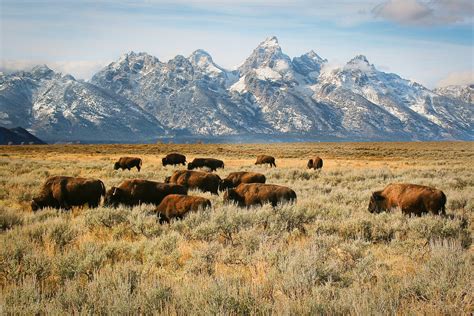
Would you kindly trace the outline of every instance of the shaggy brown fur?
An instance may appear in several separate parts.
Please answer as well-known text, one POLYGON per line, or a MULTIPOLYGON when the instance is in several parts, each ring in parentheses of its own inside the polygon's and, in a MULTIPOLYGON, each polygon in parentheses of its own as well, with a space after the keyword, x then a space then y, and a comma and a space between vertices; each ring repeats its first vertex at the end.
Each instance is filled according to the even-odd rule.
POLYGON ((32 199, 31 206, 33 211, 46 207, 70 209, 73 206, 80 206, 87 203, 91 208, 97 207, 100 203, 101 197, 105 195, 105 186, 101 180, 60 176, 52 176, 54 177, 49 177, 43 185, 40 195, 32 199))
POLYGON ((258 157, 257 155, 257 160, 255 163, 255 165, 264 164, 269 164, 271 168, 272 167, 276 167, 275 160, 275 158, 271 156, 265 155, 259 155, 258 157))
POLYGON ((242 172, 233 172, 229 174, 226 178, 222 180, 219 189, 222 191, 232 188, 236 187, 242 183, 266 183, 266 177, 261 173, 241 171, 242 172))
POLYGON ((253 183, 247 184, 243 183, 234 189, 230 189, 224 193, 224 202, 234 201, 240 206, 262 205, 268 202, 275 206, 279 203, 296 201, 296 193, 291 189, 287 187, 269 184, 253 183))
POLYGON ((187 188, 183 186, 175 184, 169 184, 139 179, 134 179, 132 180, 125 180, 117 187, 113 187, 107 191, 104 205, 116 207, 120 204, 131 206, 138 205, 142 203, 148 203, 158 205, 160 204, 164 197, 170 194, 180 194, 187 195, 187 188))
POLYGON ((218 190, 221 179, 218 175, 206 172, 183 170, 178 170, 173 173, 171 177, 165 178, 165 182, 169 183, 173 183, 185 186, 191 189, 198 189, 204 192, 209 192, 218 195, 218 190))
POLYGON ((156 209, 156 211, 160 219, 160 223, 165 222, 169 222, 173 218, 182 218, 190 211, 196 211, 200 209, 209 208, 211 207, 211 203, 209 199, 197 196, 193 196, 174 194, 166 196, 156 209))
POLYGON ((186 158, 184 155, 177 153, 171 153, 162 158, 162 162, 163 166, 170 165, 177 165, 179 164, 186 165, 186 158))
POLYGON ((390 184, 381 191, 373 192, 369 204, 368 210, 372 213, 379 213, 383 211, 389 211, 394 208, 400 208, 404 214, 411 214, 419 216, 424 213, 430 212, 434 214, 438 214, 445 215, 446 196, 442 191, 434 188, 420 185, 410 184, 390 184))
POLYGON ((308 164, 307 162, 307 167, 310 169, 321 169, 323 166, 323 160, 319 157, 317 157, 313 159, 309 159, 308 164))
POLYGON ((212 171, 216 171, 217 168, 224 168, 224 162, 221 160, 216 159, 212 158, 195 158, 192 162, 188 163, 188 170, 193 170, 193 169, 206 167, 210 169, 212 171))
POLYGON ((121 157, 114 165, 114 169, 116 170, 120 168, 123 170, 128 169, 126 170, 131 170, 131 168, 136 167, 139 172, 142 166, 142 161, 140 158, 134 157, 121 157))

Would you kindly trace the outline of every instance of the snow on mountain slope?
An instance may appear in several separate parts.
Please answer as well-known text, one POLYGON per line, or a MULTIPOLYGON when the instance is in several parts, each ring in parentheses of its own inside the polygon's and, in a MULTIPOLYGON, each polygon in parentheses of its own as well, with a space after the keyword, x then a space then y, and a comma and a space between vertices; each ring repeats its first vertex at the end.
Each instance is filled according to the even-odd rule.
POLYGON ((41 139, 56 141, 71 141, 75 140, 88 141, 134 141, 148 139, 164 132, 159 122, 131 101, 88 83, 77 81, 71 76, 58 74, 45 66, 35 68, 30 72, 20 72, 3 77, 0 89, 2 97, 0 110, 16 107, 24 113, 16 122, 2 122, 5 126, 18 125, 26 127, 41 139))
POLYGON ((471 85, 453 85, 440 88, 433 90, 436 94, 444 96, 455 99, 460 100, 463 102, 473 105, 474 103, 474 84, 469 84, 471 85))
POLYGON ((229 71, 216 64, 209 53, 200 49, 195 51, 187 58, 179 55, 166 62, 145 53, 127 53, 95 74, 89 83, 77 81, 72 77, 56 74, 47 67, 39 67, 30 72, 21 72, 10 75, 0 74, 0 124, 8 126, 25 126, 35 131, 37 135, 69 140, 78 136, 88 140, 124 140, 128 137, 138 142, 165 134, 180 136, 190 135, 212 137, 240 135, 244 138, 262 134, 277 138, 286 135, 306 139, 322 137, 326 139, 409 140, 474 139, 472 96, 473 87, 447 87, 432 91, 419 84, 402 78, 397 75, 380 71, 361 54, 340 67, 330 68, 327 60, 312 51, 292 59, 283 52, 276 37, 269 37, 258 45, 237 70, 229 71))

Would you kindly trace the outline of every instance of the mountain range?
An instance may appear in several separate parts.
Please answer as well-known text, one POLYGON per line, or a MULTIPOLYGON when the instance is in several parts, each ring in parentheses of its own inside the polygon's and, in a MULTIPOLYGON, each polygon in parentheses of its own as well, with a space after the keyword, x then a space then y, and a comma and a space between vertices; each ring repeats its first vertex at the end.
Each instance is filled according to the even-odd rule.
POLYGON ((314 141, 323 140, 474 140, 473 113, 474 85, 448 87, 431 90, 415 82, 379 70, 361 54, 340 67, 330 67, 328 61, 312 51, 298 57, 291 58, 283 53, 276 36, 264 40, 236 70, 228 70, 217 65, 205 50, 197 50, 187 57, 179 55, 166 62, 145 53, 127 53, 97 72, 88 82, 55 72, 46 66, 38 66, 29 71, 21 71, 9 74, 0 74, 0 125, 7 127, 22 126, 46 141, 119 142, 152 142, 164 138, 192 138, 276 141, 290 139, 314 141))

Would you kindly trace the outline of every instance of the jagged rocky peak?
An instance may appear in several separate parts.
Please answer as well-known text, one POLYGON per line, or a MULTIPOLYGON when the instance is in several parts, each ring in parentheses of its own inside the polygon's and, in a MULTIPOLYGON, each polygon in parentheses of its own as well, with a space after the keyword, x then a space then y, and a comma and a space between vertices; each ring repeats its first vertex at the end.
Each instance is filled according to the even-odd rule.
POLYGON ((261 42, 253 52, 239 68, 239 73, 246 73, 255 69, 263 68, 267 67, 272 68, 277 68, 284 69, 290 66, 291 62, 290 58, 286 55, 282 53, 281 47, 279 45, 278 40, 274 35, 261 42))
POLYGON ((348 62, 347 63, 344 67, 345 70, 353 70, 370 71, 374 71, 376 70, 374 65, 369 63, 368 58, 364 55, 357 55, 348 62))
POLYGON ((327 59, 324 59, 312 50, 304 54, 299 57, 293 57, 293 64, 297 72, 298 72, 304 75, 311 75, 311 77, 315 77, 320 74, 321 69, 326 62, 327 64, 327 59))
POLYGON ((156 65, 160 63, 159 59, 156 57, 144 52, 137 53, 132 51, 122 55, 118 60, 119 61, 114 62, 108 65, 115 69, 119 69, 123 70, 127 72, 137 72, 155 67, 156 65))
POLYGON ((204 50, 200 49, 199 49, 195 51, 189 56, 189 60, 193 66, 197 69, 209 74, 218 74, 224 71, 221 67, 215 64, 210 54, 204 50))
POLYGON ((46 65, 40 65, 32 68, 32 69, 30 72, 32 76, 36 79, 51 79, 55 74, 55 72, 46 65))

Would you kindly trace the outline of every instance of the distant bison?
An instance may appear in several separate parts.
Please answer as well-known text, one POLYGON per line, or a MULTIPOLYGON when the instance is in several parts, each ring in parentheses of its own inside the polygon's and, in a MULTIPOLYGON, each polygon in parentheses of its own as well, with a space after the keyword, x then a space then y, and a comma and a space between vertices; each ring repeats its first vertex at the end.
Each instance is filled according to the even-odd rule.
POLYGON ((169 222, 173 218, 177 218, 181 219, 190 211, 196 211, 200 209, 209 208, 212 206, 210 200, 202 197, 174 194, 170 194, 165 197, 156 209, 157 214, 160 219, 160 223, 169 222))
POLYGON ((116 207, 120 204, 131 206, 138 205, 142 203, 148 203, 158 205, 160 204, 164 197, 170 194, 180 194, 187 195, 187 188, 181 185, 161 183, 147 180, 137 179, 132 180, 125 180, 117 187, 113 187, 107 191, 104 205, 116 207))
POLYGON ((269 164, 271 168, 272 167, 276 167, 275 160, 275 158, 271 156, 265 155, 259 155, 258 157, 257 155, 257 160, 255 163, 255 165, 265 164, 269 164))
POLYGON ((142 166, 142 161, 140 158, 134 157, 121 157, 114 165, 114 169, 117 170, 120 168, 123 170, 127 169, 130 170, 134 167, 136 167, 139 172, 142 166))
POLYGON ((54 177, 49 177, 43 185, 40 195, 32 199, 31 206, 33 212, 46 207, 70 209, 73 206, 80 206, 87 203, 91 208, 97 207, 100 203, 101 197, 105 195, 105 187, 102 181, 94 179, 78 178, 63 176, 52 176, 54 177))
POLYGON ((312 169, 321 169, 323 166, 323 160, 319 157, 317 157, 313 159, 309 159, 308 163, 307 164, 307 168, 312 169))
POLYGON ((262 205, 268 202, 275 206, 279 203, 296 201, 296 193, 291 189, 287 187, 269 184, 253 183, 247 184, 243 183, 234 189, 230 189, 224 193, 224 202, 228 202, 232 201, 237 203, 240 207, 255 205, 262 205))
POLYGON ((184 170, 180 170, 174 172, 171 177, 167 177, 165 180, 166 183, 173 183, 185 186, 191 189, 198 189, 204 192, 210 192, 217 195, 221 179, 218 175, 206 172, 184 170))
POLYGON ((219 189, 222 191, 236 187, 242 183, 266 183, 266 178, 263 174, 254 172, 248 172, 242 171, 240 172, 233 172, 229 174, 226 178, 222 180, 219 189))
POLYGON ((162 162, 163 166, 170 165, 180 165, 178 164, 186 165, 186 158, 184 155, 177 153, 171 153, 162 158, 162 162))
POLYGON ((373 193, 370 199, 368 210, 372 213, 379 213, 383 211, 389 211, 394 208, 400 208, 403 214, 411 214, 419 216, 424 213, 430 212, 434 214, 438 214, 445 215, 446 195, 440 190, 426 186, 411 184, 390 184, 381 191, 377 191, 373 193))
POLYGON ((212 158, 195 158, 192 162, 188 163, 188 170, 193 170, 193 169, 206 167, 210 169, 212 171, 216 171, 218 167, 219 168, 224 168, 224 162, 221 160, 216 159, 212 158))

